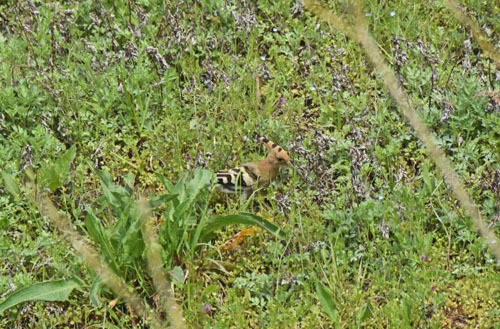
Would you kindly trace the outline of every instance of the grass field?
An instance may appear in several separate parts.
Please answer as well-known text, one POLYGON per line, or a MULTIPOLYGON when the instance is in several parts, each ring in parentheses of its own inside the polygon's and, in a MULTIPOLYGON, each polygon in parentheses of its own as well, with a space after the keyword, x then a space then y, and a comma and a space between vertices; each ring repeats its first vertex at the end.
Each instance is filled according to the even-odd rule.
MULTIPOLYGON (((220 1, 90 0, 74 1, 0 0, 0 193, 0 328, 156 328, 155 319, 179 328, 500 328, 500 262, 451 190, 450 185, 388 91, 383 79, 361 45, 305 8, 301 1, 220 1), (267 151, 251 137, 255 130, 285 148, 293 162, 270 187, 253 195, 247 202, 220 193, 210 184, 214 172, 264 157, 267 151), (228 251, 220 248, 238 232, 259 222, 261 227, 228 251), (131 291, 120 292, 112 283, 125 282, 131 291), (137 200, 150 199, 150 212, 137 200), (143 305, 152 312, 145 315, 135 305, 143 305), (59 211, 50 213, 51 201, 59 211), (178 306, 175 314, 166 305, 178 306)), ((500 64, 482 48, 469 29, 440 1, 364 1, 362 11, 372 37, 408 95, 410 107, 422 118, 480 210, 482 220, 498 237, 500 228, 500 64)), ((499 58, 500 41, 499 1, 465 0, 459 9, 477 25, 499 58)), ((349 1, 325 3, 331 12, 345 17, 344 25, 357 24, 349 1)))

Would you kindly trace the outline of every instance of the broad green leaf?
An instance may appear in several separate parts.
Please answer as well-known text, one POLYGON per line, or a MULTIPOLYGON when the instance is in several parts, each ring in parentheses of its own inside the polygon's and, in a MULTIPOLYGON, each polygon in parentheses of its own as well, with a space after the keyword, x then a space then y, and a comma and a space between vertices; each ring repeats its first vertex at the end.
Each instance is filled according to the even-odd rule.
POLYGON ((155 208, 160 206, 164 203, 168 201, 172 200, 178 196, 175 194, 165 194, 163 195, 157 196, 152 198, 149 202, 149 206, 152 208, 155 208))
POLYGON ((316 284, 316 289, 318 297, 324 312, 328 315, 333 322, 336 328, 340 328, 338 311, 336 308, 333 298, 321 282, 317 281, 316 284))
POLYGON ((225 226, 239 224, 255 225, 273 234, 281 239, 286 239, 286 235, 278 226, 267 220, 259 216, 249 213, 242 212, 234 215, 220 216, 212 216, 209 220, 206 225, 203 229, 203 237, 207 236, 212 232, 225 226))
POLYGON ((115 222, 115 224, 112 228, 111 242, 115 250, 124 250, 124 239, 129 228, 131 223, 132 218, 130 217, 131 209, 134 205, 127 204, 121 213, 117 214, 118 218, 115 222))
POLYGON ((49 189, 53 192, 62 185, 69 172, 71 163, 74 159, 76 154, 76 146, 74 145, 63 154, 63 156, 56 160, 54 164, 50 164, 41 170, 40 180, 42 186, 49 189))
POLYGON ((42 186, 51 190, 52 192, 56 190, 61 184, 59 175, 56 170, 54 166, 49 166, 49 167, 42 170, 40 181, 42 186))
POLYGON ((40 283, 21 288, 9 296, 4 302, 0 304, 0 314, 7 309, 20 303, 32 300, 51 301, 65 301, 73 290, 74 289, 80 289, 79 283, 73 279, 62 280, 40 283))
POLYGON ((357 315, 359 323, 360 324, 365 321, 369 319, 373 316, 373 308, 370 302, 368 301, 357 313, 357 315))
POLYGON ((194 172, 194 177, 186 183, 186 192, 190 198, 195 198, 199 191, 209 185, 213 179, 214 174, 210 171, 202 168, 197 168, 194 172))
POLYGON ((141 224, 141 217, 138 208, 134 205, 135 214, 131 215, 131 222, 122 238, 122 246, 126 256, 132 256, 135 258, 139 258, 142 254, 145 247, 144 243, 144 239, 142 235, 141 224))
POLYGON ((174 193, 178 195, 178 201, 181 202, 185 201, 188 197, 186 190, 186 186, 187 172, 177 183, 174 187, 172 191, 172 193, 174 193))
POLYGON ((105 286, 102 280, 98 277, 96 277, 93 282, 92 286, 90 290, 90 299, 93 305, 95 306, 99 306, 100 304, 100 293, 103 287, 105 287, 105 286))
POLYGON ((162 183, 163 184, 167 187, 167 184, 171 185, 171 182, 169 181, 168 180, 164 175, 160 173, 155 171, 154 173, 162 183))
POLYGON ((19 196, 19 188, 15 180, 11 175, 6 173, 7 172, 2 171, 2 175, 4 183, 5 186, 7 191, 17 200, 18 200, 19 196))
POLYGON ((188 200, 190 199, 186 200, 175 207, 175 213, 174 211, 173 217, 174 219, 178 219, 182 216, 184 215, 185 211, 191 208, 192 202, 192 200, 188 200))
POLYGON ((175 267, 169 271, 169 274, 178 282, 183 284, 185 280, 185 276, 183 270, 178 266, 175 267))
POLYGON ((55 167, 56 165, 56 169, 60 175, 65 176, 69 173, 70 165, 73 161, 76 155, 76 146, 74 145, 64 153, 63 156, 56 160, 55 167))
POLYGON ((91 237, 100 247, 105 258, 105 259, 115 272, 119 272, 118 264, 117 266, 116 261, 116 254, 114 249, 110 241, 109 233, 105 229, 102 224, 100 220, 94 213, 92 209, 87 208, 88 215, 86 216, 86 220, 85 224, 87 231, 91 237))
POLYGON ((171 182, 166 179, 166 177, 161 174, 157 172, 155 172, 155 174, 159 179, 162 183, 167 189, 168 192, 171 193, 173 192, 174 186, 171 182))
MULTIPOLYGON (((111 174, 105 171, 99 170, 97 173, 100 179, 102 191, 105 198, 111 208, 115 211, 121 209, 121 201, 119 197, 119 193, 113 193, 117 190, 112 178, 111 174)), ((127 193, 124 189, 122 193, 127 193)))
POLYGON ((87 231, 94 241, 102 245, 106 241, 109 239, 105 236, 103 227, 99 219, 100 218, 97 218, 92 209, 88 208, 87 209, 88 215, 86 216, 86 220, 85 224, 87 231))
POLYGON ((128 193, 129 196, 133 196, 134 194, 133 185, 134 187, 135 176, 133 173, 129 172, 123 179, 125 183, 125 189, 128 193))

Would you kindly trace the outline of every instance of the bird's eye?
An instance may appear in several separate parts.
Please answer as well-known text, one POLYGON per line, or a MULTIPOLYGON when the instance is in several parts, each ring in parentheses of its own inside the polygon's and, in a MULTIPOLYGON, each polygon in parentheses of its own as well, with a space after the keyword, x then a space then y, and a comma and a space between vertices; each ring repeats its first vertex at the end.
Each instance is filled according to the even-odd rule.
POLYGON ((277 159, 279 162, 283 162, 285 160, 283 158, 279 157, 277 159))

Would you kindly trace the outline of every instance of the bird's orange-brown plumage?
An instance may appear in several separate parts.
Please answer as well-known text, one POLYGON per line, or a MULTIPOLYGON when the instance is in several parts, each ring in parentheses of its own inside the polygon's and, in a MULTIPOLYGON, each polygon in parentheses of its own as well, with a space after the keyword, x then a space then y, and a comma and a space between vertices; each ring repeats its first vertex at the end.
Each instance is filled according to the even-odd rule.
POLYGON ((238 167, 227 170, 221 170, 216 173, 216 182, 219 184, 218 189, 223 192, 230 193, 241 193, 247 196, 253 189, 265 187, 269 185, 270 181, 276 179, 279 172, 280 167, 287 166, 290 164, 290 159, 287 153, 282 147, 263 136, 257 133, 253 133, 257 140, 265 145, 268 150, 268 154, 266 159, 246 163, 238 167))

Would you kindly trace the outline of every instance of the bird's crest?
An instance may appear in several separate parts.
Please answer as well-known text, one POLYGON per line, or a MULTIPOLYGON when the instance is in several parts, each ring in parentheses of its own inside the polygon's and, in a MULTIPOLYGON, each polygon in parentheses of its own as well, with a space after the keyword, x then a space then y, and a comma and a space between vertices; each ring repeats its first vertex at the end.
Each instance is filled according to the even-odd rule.
POLYGON ((287 153, 282 147, 275 143, 271 141, 264 136, 256 132, 254 132, 254 136, 257 140, 265 145, 269 152, 268 154, 268 158, 273 158, 277 160, 280 165, 288 165, 290 162, 290 158, 287 153))

